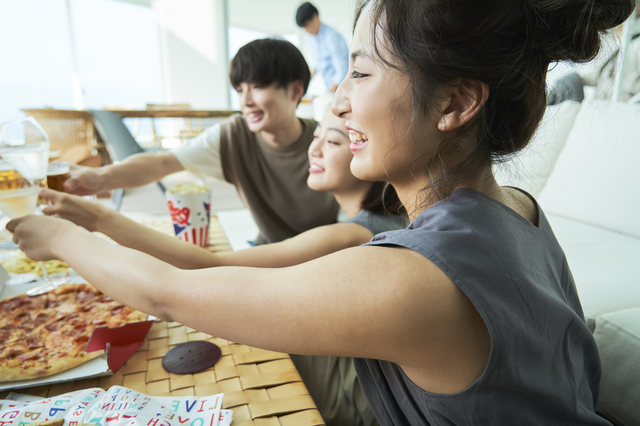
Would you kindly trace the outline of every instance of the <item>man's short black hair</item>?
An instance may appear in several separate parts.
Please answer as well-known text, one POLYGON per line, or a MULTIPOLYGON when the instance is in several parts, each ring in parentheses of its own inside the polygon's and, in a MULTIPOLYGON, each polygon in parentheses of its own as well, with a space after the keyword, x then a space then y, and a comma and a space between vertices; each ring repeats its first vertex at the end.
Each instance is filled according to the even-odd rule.
POLYGON ((299 27, 304 28, 306 25, 314 16, 319 14, 318 9, 309 2, 304 2, 298 9, 296 15, 296 22, 299 27))
POLYGON ((298 48, 286 40, 268 38, 255 40, 241 47, 231 62, 230 71, 230 80, 232 87, 237 88, 242 83, 258 84, 268 86, 275 82, 281 87, 287 88, 289 84, 295 81, 300 81, 303 85, 303 96, 308 88, 310 80, 310 71, 307 63, 298 48))

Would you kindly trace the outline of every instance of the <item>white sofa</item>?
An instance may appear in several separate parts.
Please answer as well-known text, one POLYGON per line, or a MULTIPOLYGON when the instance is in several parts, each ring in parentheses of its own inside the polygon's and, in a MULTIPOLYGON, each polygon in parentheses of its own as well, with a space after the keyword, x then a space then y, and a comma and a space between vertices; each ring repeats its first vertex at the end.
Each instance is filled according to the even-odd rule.
POLYGON ((548 108, 542 123, 529 148, 509 162, 495 168, 499 183, 521 187, 534 195, 545 212, 565 252, 576 282, 588 326, 594 334, 601 356, 603 373, 598 408, 602 414, 617 425, 640 425, 640 163, 640 105, 586 99, 582 104, 566 102, 548 108))

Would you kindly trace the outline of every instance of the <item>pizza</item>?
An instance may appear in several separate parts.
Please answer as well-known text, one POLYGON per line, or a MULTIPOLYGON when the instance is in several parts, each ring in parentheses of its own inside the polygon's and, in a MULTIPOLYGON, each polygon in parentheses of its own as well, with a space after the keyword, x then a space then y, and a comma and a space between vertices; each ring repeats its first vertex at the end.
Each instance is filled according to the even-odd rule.
POLYGON ((95 327, 101 326, 118 327, 126 323, 146 320, 147 315, 115 301, 88 284, 66 284, 41 295, 30 297, 24 294, 0 301, 0 382, 23 380, 47 376, 69 369, 101 355, 103 351, 85 353, 85 347, 95 327))
POLYGON ((64 418, 61 419, 44 421, 40 422, 28 423, 26 423, 26 425, 31 426, 62 426, 64 422, 64 418))

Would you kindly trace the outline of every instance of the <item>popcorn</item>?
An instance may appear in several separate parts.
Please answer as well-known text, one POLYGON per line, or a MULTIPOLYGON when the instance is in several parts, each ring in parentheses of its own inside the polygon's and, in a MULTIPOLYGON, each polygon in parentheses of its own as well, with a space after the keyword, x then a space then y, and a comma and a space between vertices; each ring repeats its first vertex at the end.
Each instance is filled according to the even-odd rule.
POLYGON ((203 193, 209 191, 208 187, 195 183, 190 182, 186 183, 178 184, 168 192, 175 194, 186 194, 203 193))

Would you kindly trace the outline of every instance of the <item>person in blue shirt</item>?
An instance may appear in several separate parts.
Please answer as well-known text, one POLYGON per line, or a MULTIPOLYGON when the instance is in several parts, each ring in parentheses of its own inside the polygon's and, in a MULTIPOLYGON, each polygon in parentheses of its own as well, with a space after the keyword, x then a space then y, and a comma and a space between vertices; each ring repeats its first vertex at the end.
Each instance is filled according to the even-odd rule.
POLYGON ((298 9, 296 15, 296 22, 299 27, 304 28, 309 35, 309 44, 315 67, 315 72, 319 72, 322 76, 330 93, 334 92, 347 73, 349 63, 348 48, 344 39, 336 30, 320 21, 318 9, 309 2, 305 2, 298 9))

